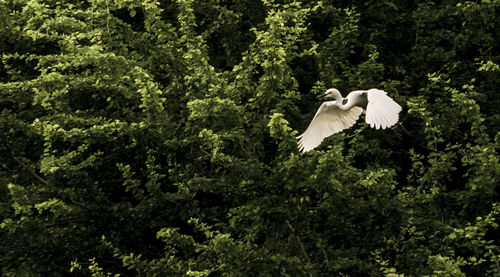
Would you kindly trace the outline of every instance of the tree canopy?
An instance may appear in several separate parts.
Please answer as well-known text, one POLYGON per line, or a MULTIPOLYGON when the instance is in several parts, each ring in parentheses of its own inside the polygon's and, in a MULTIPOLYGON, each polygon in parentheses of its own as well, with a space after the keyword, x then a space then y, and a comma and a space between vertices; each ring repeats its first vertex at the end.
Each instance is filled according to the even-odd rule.
POLYGON ((3 276, 258 276, 500 276, 500 160, 500 97, 500 1, 433 1, 181 0, 88 0, 0 0, 0 268, 3 276), (296 136, 304 130, 321 102, 316 97, 332 86, 344 93, 357 89, 382 88, 403 107, 398 126, 377 132, 362 122, 325 140, 317 149, 304 154, 298 153, 296 136))

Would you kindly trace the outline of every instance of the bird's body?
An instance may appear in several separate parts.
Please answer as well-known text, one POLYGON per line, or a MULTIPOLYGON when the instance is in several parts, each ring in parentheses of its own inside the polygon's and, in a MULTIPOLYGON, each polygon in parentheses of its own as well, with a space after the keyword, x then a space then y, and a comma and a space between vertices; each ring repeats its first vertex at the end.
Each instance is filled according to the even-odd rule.
POLYGON ((372 127, 377 129, 381 128, 383 129, 395 125, 398 121, 401 108, 396 102, 389 97, 385 91, 376 89, 352 91, 346 98, 342 98, 340 92, 336 89, 328 89, 324 96, 333 98, 336 100, 325 102, 321 105, 310 124, 304 133, 296 138, 300 139, 298 140, 299 151, 306 152, 315 148, 327 137, 331 135, 353 126, 363 112, 366 111, 366 122, 372 127))

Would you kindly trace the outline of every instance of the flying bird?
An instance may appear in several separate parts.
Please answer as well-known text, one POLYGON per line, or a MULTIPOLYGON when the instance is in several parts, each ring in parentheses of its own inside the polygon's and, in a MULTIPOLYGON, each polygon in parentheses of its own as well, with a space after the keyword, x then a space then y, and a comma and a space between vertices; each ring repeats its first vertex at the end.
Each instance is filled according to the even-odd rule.
POLYGON ((299 150, 303 152, 309 151, 317 147, 325 138, 350 127, 354 125, 362 113, 366 112, 365 121, 371 127, 377 129, 384 129, 395 125, 398 121, 399 117, 399 113, 403 108, 387 95, 385 91, 377 89, 361 90, 352 91, 344 99, 338 89, 330 88, 322 96, 334 98, 334 101, 325 101, 319 108, 305 132, 297 137, 299 150))

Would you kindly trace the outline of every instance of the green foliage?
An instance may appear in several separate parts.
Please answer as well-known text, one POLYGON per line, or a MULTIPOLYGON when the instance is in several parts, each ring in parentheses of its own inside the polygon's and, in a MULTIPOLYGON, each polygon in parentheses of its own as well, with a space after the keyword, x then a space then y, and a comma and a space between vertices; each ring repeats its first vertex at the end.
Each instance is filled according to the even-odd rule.
POLYGON ((500 136, 499 99, 496 94, 500 86, 499 1, 430 1, 419 3, 400 1, 239 1, 205 0, 147 1, 125 0, 61 1, 0 1, 0 267, 2 276, 286 276, 500 276, 499 216, 500 136), (404 107, 398 126, 378 132, 361 123, 324 141, 320 147, 303 155, 297 151, 296 136, 305 129, 320 103, 316 97, 331 86, 343 91, 376 87, 384 89, 404 107))

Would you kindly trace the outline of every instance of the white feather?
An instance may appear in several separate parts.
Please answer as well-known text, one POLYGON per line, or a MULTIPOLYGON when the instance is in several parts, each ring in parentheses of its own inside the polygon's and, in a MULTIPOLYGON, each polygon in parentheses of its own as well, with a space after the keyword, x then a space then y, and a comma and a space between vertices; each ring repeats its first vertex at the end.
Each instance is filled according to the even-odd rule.
POLYGON ((335 101, 328 101, 321 105, 313 119, 304 133, 297 137, 299 139, 298 144, 299 150, 303 152, 309 151, 317 147, 325 138, 350 127, 355 124, 355 123, 361 114, 363 109, 359 107, 354 107, 346 111, 339 109, 335 101))
POLYGON ((366 110, 366 122, 373 128, 379 129, 380 128, 384 129, 390 127, 394 125, 398 122, 399 118, 399 113, 402 109, 400 105, 396 103, 393 99, 389 97, 385 91, 376 89, 371 89, 367 91, 367 96, 368 102, 366 110))

